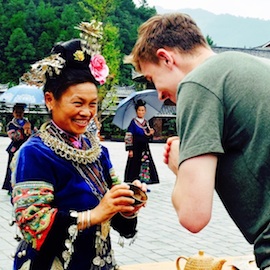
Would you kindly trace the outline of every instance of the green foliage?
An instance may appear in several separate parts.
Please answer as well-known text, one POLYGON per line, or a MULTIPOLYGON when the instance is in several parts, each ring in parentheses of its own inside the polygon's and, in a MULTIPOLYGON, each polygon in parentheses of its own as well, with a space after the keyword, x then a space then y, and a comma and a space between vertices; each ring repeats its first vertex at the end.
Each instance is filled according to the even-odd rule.
POLYGON ((108 116, 102 123, 101 131, 100 133, 107 139, 123 139, 125 135, 126 130, 123 130, 118 127, 112 123, 113 119, 113 116, 108 116))
POLYGON ((168 118, 170 119, 166 119, 166 121, 163 121, 162 135, 165 136, 172 136, 177 135, 176 128, 176 118, 168 118))
POLYGON ((119 34, 120 38, 119 40, 121 51, 121 55, 120 76, 119 81, 120 85, 130 85, 134 83, 131 77, 131 66, 123 64, 123 60, 124 56, 130 53, 136 41, 137 37, 137 32, 138 28, 142 23, 155 14, 156 14, 156 10, 153 8, 149 8, 146 1, 142 1, 141 6, 137 8, 132 0, 116 0, 117 8, 110 15, 107 19, 112 21, 113 25, 117 26, 119 30, 119 34))
POLYGON ((17 78, 17 80, 24 71, 29 68, 29 61, 33 61, 34 60, 35 50, 31 42, 24 31, 20 28, 16 28, 12 33, 5 49, 5 53, 4 54, 9 61, 9 64, 6 70, 7 74, 5 76, 11 80, 15 80, 12 78, 17 78), (19 55, 19 60, 18 58, 19 55))
POLYGON ((0 2, 0 20, 1 24, 0 35, 0 66, 1 70, 0 79, 0 83, 18 83, 20 76, 29 68, 31 64, 38 60, 43 58, 48 55, 53 45, 60 40, 66 40, 74 37, 78 37, 78 32, 73 27, 80 22, 82 18, 79 8, 75 1, 66 1, 64 6, 63 2, 51 1, 21 0, 11 0, 4 4, 0 2), (19 33, 17 29, 21 29, 19 33))
MULTIPOLYGON (((107 23, 104 28, 104 30, 103 47, 102 52, 108 64, 110 70, 110 74, 105 85, 99 88, 99 99, 101 104, 105 97, 108 92, 109 91, 113 92, 114 86, 118 84, 119 80, 119 69, 121 57, 120 54, 120 50, 115 41, 119 39, 118 30, 118 29, 111 24, 107 23)), ((110 104, 114 106, 114 103, 110 104)))
POLYGON ((137 30, 140 24, 156 13, 156 10, 148 6, 147 1, 143 0, 140 6, 136 7, 132 0, 83 0, 79 1, 73 0, 31 0, 14 0, 6 1, 0 0, 0 66, 1 70, 0 77, 0 83, 18 83, 20 76, 36 61, 43 58, 49 54, 50 50, 55 43, 78 37, 79 32, 73 28, 83 20, 88 21, 96 19, 104 22, 104 29, 103 53, 108 63, 111 72, 111 76, 101 94, 103 97, 109 89, 115 84, 126 85, 134 84, 131 78, 131 67, 123 64, 123 59, 124 55, 129 54, 137 38, 137 30))

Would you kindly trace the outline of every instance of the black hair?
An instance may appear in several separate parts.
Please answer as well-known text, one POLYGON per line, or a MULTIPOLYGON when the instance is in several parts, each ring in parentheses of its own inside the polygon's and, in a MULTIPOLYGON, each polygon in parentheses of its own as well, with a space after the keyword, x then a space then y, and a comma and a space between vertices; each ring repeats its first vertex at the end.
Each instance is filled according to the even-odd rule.
POLYGON ((94 83, 97 87, 100 84, 97 82, 91 73, 89 67, 89 65, 91 58, 87 53, 84 53, 83 59, 80 61, 76 60, 74 54, 77 51, 82 51, 80 39, 73 39, 69 41, 57 43, 52 49, 51 54, 59 54, 65 61, 64 67, 60 70, 60 74, 53 74, 53 75, 46 73, 46 82, 44 86, 44 92, 52 92, 55 98, 55 99, 59 99, 68 87, 81 83, 88 82, 94 83))
POLYGON ((26 104, 22 103, 16 103, 13 107, 13 113, 16 109, 20 109, 24 111, 26 106, 26 104))
POLYGON ((145 107, 146 102, 144 100, 140 99, 138 99, 135 105, 136 112, 137 110, 140 106, 144 106, 145 107))

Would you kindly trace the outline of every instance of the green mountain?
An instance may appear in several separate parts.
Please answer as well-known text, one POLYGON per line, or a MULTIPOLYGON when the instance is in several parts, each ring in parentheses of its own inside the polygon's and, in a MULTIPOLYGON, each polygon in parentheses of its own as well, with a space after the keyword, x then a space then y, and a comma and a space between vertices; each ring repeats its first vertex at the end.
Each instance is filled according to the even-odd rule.
POLYGON ((265 20, 235 16, 227 14, 221 15, 217 15, 202 9, 190 9, 168 10, 162 8, 156 5, 157 12, 161 14, 166 13, 172 12, 176 12, 176 11, 188 14, 195 20, 197 24, 200 28, 205 36, 209 35, 213 41, 216 46, 229 47, 250 48, 260 46, 270 41, 270 20, 265 20))

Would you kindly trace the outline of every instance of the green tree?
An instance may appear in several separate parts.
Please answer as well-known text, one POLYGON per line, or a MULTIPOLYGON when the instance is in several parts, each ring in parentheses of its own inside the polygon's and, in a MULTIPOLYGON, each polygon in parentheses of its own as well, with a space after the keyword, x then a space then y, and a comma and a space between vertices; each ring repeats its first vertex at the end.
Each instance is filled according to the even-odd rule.
POLYGON ((6 45, 6 39, 7 37, 3 34, 6 33, 1 29, 5 29, 7 28, 8 20, 5 14, 4 13, 3 1, 0 1, 0 23, 1 27, 0 34, 0 70, 3 72, 5 68, 4 53, 4 49, 6 45))
POLYGON ((62 13, 61 14, 60 27, 59 40, 65 41, 73 37, 77 37, 77 30, 74 29, 75 24, 76 25, 82 20, 83 16, 78 12, 74 6, 75 5, 65 5, 62 13))
POLYGON ((44 58, 44 56, 50 55, 49 54, 49 53, 53 45, 53 41, 51 40, 50 36, 47 32, 43 31, 38 39, 38 41, 36 47, 36 60, 44 58))
POLYGON ((150 8, 147 3, 147 1, 141 1, 140 7, 136 7, 132 0, 116 0, 117 5, 117 9, 112 12, 108 18, 119 30, 121 54, 120 75, 119 81, 120 85, 130 85, 134 83, 132 80, 132 67, 123 63, 124 56, 130 54, 131 51, 136 41, 138 28, 141 24, 155 14, 156 14, 155 8, 150 8))
POLYGON ((108 80, 109 86, 116 82, 120 85, 128 85, 133 84, 131 77, 131 67, 123 64, 123 59, 124 55, 129 54, 136 40, 138 26, 156 12, 155 9, 149 8, 146 0, 142 0, 140 6, 136 7, 132 0, 81 0, 81 3, 76 0, 58 0, 0 0, 0 66, 1 70, 0 77, 0 83, 16 82, 22 74, 12 71, 16 61, 21 64, 20 54, 12 55, 12 59, 7 58, 11 55, 5 52, 14 30, 20 27, 27 37, 27 44, 33 47, 32 53, 35 53, 33 57, 28 59, 30 64, 48 55, 51 48, 56 42, 78 37, 78 32, 73 27, 83 20, 88 21, 92 19, 97 19, 104 22, 104 33, 108 32, 109 37, 104 39, 108 45, 104 44, 104 52, 106 51, 106 47, 111 48, 111 52, 106 55, 112 74, 113 80, 108 80))
POLYGON ((5 49, 5 56, 7 60, 8 58, 7 67, 7 72, 6 76, 8 80, 14 80, 14 78, 18 78, 16 82, 18 83, 19 78, 29 67, 29 63, 34 60, 35 50, 30 40, 25 33, 21 28, 16 28, 12 33, 8 42, 8 44, 6 48, 5 49))
POLYGON ((39 25, 37 24, 39 20, 37 12, 37 7, 33 0, 30 0, 27 6, 25 11, 27 22, 27 26, 26 26, 23 28, 27 35, 31 40, 34 45, 37 40, 38 40, 40 33, 40 32, 36 30, 39 28, 39 25))
MULTIPOLYGON (((100 0, 98 3, 94 0, 84 0, 80 3, 82 8, 88 17, 92 19, 103 22, 103 27, 104 31, 103 38, 100 42, 102 46, 102 54, 106 60, 108 66, 110 70, 110 75, 105 84, 99 88, 99 116, 102 114, 102 111, 115 104, 115 85, 118 84, 119 76, 119 68, 121 60, 121 55, 120 48, 118 44, 119 37, 118 28, 111 24, 109 20, 105 20, 109 16, 109 12, 111 12, 115 9, 116 5, 114 0, 100 0), (111 103, 107 104, 107 106, 102 106, 102 103, 109 90, 111 95, 111 103)), ((104 120, 99 118, 100 123, 104 120)))

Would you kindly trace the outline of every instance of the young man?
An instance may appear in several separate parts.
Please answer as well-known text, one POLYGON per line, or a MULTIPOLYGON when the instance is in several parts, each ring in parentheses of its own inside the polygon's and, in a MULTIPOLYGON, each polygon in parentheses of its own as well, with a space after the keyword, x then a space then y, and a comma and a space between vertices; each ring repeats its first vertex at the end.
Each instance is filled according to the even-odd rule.
POLYGON ((171 14, 157 15, 151 18, 140 27, 138 39, 131 54, 127 60, 150 81, 154 83, 161 100, 170 99, 177 104, 177 129, 179 137, 168 138, 164 154, 164 161, 176 175, 176 182, 172 196, 172 200, 181 224, 190 231, 196 233, 203 229, 209 223, 211 216, 214 190, 215 188, 233 220, 250 243, 254 243, 254 247, 257 265, 262 269, 270 269, 270 160, 270 61, 239 52, 227 52, 216 54, 211 50, 197 25, 187 14, 171 14))

